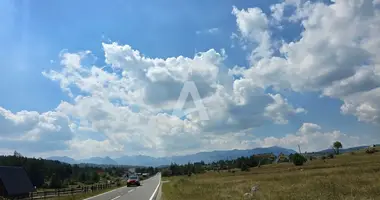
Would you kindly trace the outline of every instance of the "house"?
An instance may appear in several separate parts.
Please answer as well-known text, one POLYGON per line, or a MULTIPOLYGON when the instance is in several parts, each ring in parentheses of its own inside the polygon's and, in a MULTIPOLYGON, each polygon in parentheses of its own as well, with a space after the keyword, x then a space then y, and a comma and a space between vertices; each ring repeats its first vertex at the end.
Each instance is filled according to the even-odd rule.
POLYGON ((28 197, 30 192, 34 192, 34 188, 33 185, 26 172, 22 167, 0 166, 0 196, 7 197, 28 197))

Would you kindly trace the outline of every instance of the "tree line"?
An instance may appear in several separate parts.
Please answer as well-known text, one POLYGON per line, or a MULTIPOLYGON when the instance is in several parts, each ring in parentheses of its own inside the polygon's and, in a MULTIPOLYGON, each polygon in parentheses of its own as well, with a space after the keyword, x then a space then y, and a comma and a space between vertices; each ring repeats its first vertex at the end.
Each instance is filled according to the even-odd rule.
POLYGON ((235 159, 231 159, 221 160, 209 163, 206 164, 204 161, 184 164, 180 165, 180 164, 173 163, 168 167, 161 170, 163 176, 174 176, 187 175, 203 173, 207 171, 212 171, 229 170, 237 168, 241 169, 243 171, 247 171, 251 167, 257 167, 259 166, 273 163, 277 157, 272 154, 266 154, 264 155, 254 155, 246 157, 242 156, 235 159))
POLYGON ((159 168, 156 167, 156 168, 149 166, 151 167, 139 167, 135 168, 135 172, 138 173, 149 173, 150 175, 157 174, 155 173, 159 172, 159 168))
MULTIPOLYGON (((297 166, 301 166, 306 162, 317 158, 313 154, 309 155, 305 151, 305 154, 298 153, 290 154, 287 156, 280 154, 276 157, 273 153, 253 155, 245 157, 243 156, 233 159, 221 160, 207 164, 202 161, 197 163, 190 163, 182 165, 177 164, 173 163, 168 167, 161 170, 163 176, 171 176, 188 175, 202 173, 206 171, 215 171, 226 170, 234 172, 233 168, 234 169, 238 168, 242 171, 249 171, 249 168, 254 167, 259 167, 262 165, 271 164, 275 161, 280 162, 290 162, 297 166)), ((332 146, 335 154, 336 155, 340 154, 340 149, 344 147, 340 141, 335 141, 332 146)), ((329 153, 326 157, 326 155, 321 156, 322 160, 334 158, 334 154, 329 153)), ((375 150, 366 150, 367 153, 373 153, 375 150)))
POLYGON ((123 176, 125 169, 118 167, 113 167, 105 168, 92 166, 82 165, 71 165, 66 163, 58 162, 60 161, 47 160, 40 158, 27 158, 16 152, 11 156, 0 156, 0 166, 18 166, 23 167, 26 171, 33 185, 39 188, 60 188, 69 186, 77 183, 90 184, 98 183, 101 179, 104 180, 109 180, 113 177, 119 177, 123 176))

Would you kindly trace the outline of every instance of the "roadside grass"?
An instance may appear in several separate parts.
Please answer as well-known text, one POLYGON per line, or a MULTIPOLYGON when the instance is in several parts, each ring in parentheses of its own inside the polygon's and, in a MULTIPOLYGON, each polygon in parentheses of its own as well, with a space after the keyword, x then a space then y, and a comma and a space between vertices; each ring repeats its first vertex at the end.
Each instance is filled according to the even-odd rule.
POLYGON ((251 168, 249 172, 244 172, 238 171, 234 173, 226 172, 209 172, 188 177, 186 176, 164 178, 170 182, 162 184, 163 200, 227 200, 255 199, 256 200, 300 200, 304 199, 317 200, 365 200, 380 199, 380 153, 367 154, 362 151, 357 151, 353 155, 349 153, 340 155, 333 159, 327 159, 325 163, 321 159, 309 161, 302 166, 297 167, 290 163, 285 163, 265 165, 260 168, 251 168), (258 185, 260 189, 251 196, 245 197, 244 194, 249 193, 252 186, 258 185))

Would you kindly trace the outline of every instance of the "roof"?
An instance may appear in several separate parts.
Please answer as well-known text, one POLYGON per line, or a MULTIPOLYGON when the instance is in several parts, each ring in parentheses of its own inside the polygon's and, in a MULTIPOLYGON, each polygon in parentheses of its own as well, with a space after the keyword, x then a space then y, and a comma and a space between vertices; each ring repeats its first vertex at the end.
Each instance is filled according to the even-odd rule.
POLYGON ((9 196, 28 193, 34 191, 34 187, 25 170, 21 167, 0 166, 0 178, 9 196))

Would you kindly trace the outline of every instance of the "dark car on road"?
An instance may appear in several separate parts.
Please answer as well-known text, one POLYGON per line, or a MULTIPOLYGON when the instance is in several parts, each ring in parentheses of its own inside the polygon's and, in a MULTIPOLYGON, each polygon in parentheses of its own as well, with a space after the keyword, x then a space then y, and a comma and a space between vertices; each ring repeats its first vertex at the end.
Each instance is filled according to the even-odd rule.
POLYGON ((127 181, 127 185, 128 187, 133 185, 138 186, 142 185, 140 184, 140 180, 138 176, 129 176, 128 180, 127 181))

